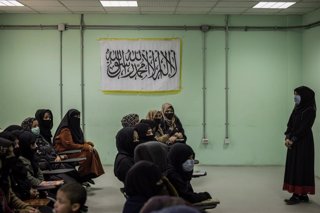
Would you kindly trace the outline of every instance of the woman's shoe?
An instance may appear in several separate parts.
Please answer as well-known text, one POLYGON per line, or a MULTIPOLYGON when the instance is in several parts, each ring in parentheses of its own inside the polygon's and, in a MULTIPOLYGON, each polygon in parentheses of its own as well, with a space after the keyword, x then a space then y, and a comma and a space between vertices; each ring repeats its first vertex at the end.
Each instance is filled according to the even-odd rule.
POLYGON ((300 203, 300 201, 299 196, 293 195, 289 198, 291 199, 285 199, 286 204, 289 205, 294 205, 300 203))
POLYGON ((308 195, 300 195, 299 198, 300 201, 303 202, 309 202, 309 198, 308 195))

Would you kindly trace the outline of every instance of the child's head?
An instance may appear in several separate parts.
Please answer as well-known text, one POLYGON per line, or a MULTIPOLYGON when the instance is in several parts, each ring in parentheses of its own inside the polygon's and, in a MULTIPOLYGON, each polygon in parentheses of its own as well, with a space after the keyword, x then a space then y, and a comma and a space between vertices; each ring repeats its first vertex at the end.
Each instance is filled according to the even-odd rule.
POLYGON ((58 190, 55 203, 54 206, 55 213, 71 213, 80 212, 80 209, 84 206, 86 201, 87 195, 86 191, 84 187, 78 183, 69 183, 64 185, 58 190))

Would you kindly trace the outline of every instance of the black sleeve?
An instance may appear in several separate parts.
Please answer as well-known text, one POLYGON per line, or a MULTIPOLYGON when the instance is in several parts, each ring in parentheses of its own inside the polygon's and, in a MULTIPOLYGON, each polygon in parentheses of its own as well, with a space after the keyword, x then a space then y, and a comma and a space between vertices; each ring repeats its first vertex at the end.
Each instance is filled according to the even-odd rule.
POLYGON ((293 131, 291 135, 291 139, 293 142, 297 141, 307 135, 307 131, 310 131, 313 125, 316 115, 316 113, 314 109, 310 107, 311 108, 306 109, 302 114, 300 123, 298 127, 293 131))
POLYGON ((178 174, 174 173, 170 173, 169 175, 168 173, 168 178, 177 191, 180 197, 181 197, 185 200, 191 203, 195 203, 203 201, 209 199, 205 193, 198 193, 194 192, 192 187, 190 183, 190 181, 184 181, 178 174))

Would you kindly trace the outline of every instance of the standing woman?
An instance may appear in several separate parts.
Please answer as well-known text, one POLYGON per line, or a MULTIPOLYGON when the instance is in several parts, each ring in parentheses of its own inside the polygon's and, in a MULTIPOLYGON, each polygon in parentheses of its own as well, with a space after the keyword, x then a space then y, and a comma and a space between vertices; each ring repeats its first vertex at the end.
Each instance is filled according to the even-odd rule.
POLYGON ((301 86, 294 90, 294 96, 295 106, 292 112, 287 125, 287 129, 285 133, 285 145, 287 148, 287 154, 285 170, 283 189, 292 194, 291 198, 285 200, 286 204, 291 205, 309 201, 308 194, 315 194, 314 164, 314 144, 312 128, 316 115, 316 110, 315 93, 309 88, 305 86, 301 86))
POLYGON ((53 140, 54 146, 57 152, 61 152, 69 150, 81 149, 80 153, 69 154, 67 158, 75 158, 84 157, 87 159, 80 162, 79 169, 79 173, 84 180, 88 181, 93 178, 95 178, 105 173, 102 166, 98 152, 93 148, 93 143, 89 141, 85 141, 83 133, 80 127, 80 112, 75 109, 70 109, 65 115, 57 129, 53 140))

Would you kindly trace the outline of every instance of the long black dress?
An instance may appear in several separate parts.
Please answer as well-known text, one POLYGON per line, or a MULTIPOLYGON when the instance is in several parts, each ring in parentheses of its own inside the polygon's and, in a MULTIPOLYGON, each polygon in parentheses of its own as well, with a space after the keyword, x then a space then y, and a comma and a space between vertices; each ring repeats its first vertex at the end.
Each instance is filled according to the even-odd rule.
POLYGON ((283 189, 291 193, 303 195, 308 194, 315 194, 314 161, 314 143, 312 129, 313 124, 315 120, 316 114, 316 108, 314 98, 314 93, 309 91, 308 91, 306 95, 305 87, 300 87, 295 90, 301 97, 301 103, 295 107, 289 119, 287 129, 285 133, 287 139, 291 140, 293 143, 292 147, 287 150, 286 162, 284 180, 283 189), (308 96, 308 92, 312 94, 308 96))

